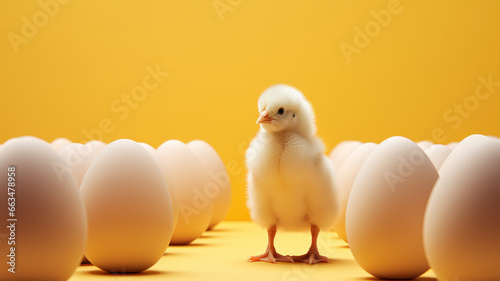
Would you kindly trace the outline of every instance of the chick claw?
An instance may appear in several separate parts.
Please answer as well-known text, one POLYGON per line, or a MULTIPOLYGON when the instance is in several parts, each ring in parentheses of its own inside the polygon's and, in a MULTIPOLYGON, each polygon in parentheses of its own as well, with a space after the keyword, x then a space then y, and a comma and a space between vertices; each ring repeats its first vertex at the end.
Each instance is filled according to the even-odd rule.
POLYGON ((284 256, 274 251, 265 250, 267 251, 263 254, 255 256, 251 256, 248 260, 248 262, 262 261, 272 263, 281 262, 285 262, 294 263, 294 261, 291 256, 287 255, 288 256, 284 256))
POLYGON ((320 255, 318 251, 310 250, 309 252, 303 255, 297 256, 292 256, 293 261, 296 262, 301 262, 311 264, 315 264, 323 262, 328 263, 329 263, 329 261, 328 257, 320 255))

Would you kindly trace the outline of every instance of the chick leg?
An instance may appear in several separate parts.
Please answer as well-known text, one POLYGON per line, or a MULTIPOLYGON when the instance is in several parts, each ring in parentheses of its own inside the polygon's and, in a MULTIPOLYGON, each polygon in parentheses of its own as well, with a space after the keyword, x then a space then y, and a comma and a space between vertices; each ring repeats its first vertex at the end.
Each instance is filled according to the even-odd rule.
POLYGON ((267 229, 268 233, 268 245, 266 250, 264 254, 259 255, 255 256, 251 256, 248 260, 249 262, 258 261, 263 261, 272 263, 276 263, 277 261, 288 262, 294 263, 293 259, 289 256, 284 256, 278 253, 277 252, 274 246, 274 240, 276 233, 276 225, 273 225, 273 226, 267 229))
POLYGON ((328 257, 320 255, 317 246, 317 239, 320 229, 315 225, 311 225, 311 230, 312 242, 309 250, 306 254, 298 256, 292 256, 292 259, 296 262, 302 262, 310 264, 314 264, 322 262, 324 262, 328 263, 329 261, 328 257))

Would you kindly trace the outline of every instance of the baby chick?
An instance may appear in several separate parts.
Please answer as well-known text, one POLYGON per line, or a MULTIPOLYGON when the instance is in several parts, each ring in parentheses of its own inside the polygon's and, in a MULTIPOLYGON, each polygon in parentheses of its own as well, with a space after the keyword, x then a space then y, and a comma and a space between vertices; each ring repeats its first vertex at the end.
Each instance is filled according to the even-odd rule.
POLYGON ((328 262, 328 258, 320 255, 317 246, 317 239, 320 229, 330 229, 338 212, 338 204, 334 188, 334 173, 333 166, 324 153, 324 146, 322 142, 316 135, 315 117, 311 104, 307 101, 300 91, 290 86, 282 85, 276 85, 265 90, 259 98, 258 105, 260 116, 256 122, 262 127, 246 152, 246 163, 249 170, 247 180, 248 205, 252 219, 258 224, 266 228, 268 233, 268 245, 264 254, 250 257, 248 261, 263 261, 275 263, 276 261, 293 262, 302 262, 313 264, 320 262, 328 262), (305 255, 297 256, 284 256, 276 252, 274 240, 278 228, 289 231, 306 231, 310 229, 312 241, 309 251, 305 255))

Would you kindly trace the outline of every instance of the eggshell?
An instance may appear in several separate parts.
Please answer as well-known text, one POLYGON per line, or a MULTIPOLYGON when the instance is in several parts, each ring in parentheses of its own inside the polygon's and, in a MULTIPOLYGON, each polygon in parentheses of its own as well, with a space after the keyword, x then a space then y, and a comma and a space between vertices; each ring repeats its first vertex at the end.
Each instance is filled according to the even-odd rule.
POLYGON ((336 146, 334 148, 329 155, 329 157, 332 161, 337 172, 340 169, 342 165, 352 152, 362 144, 362 142, 358 141, 342 141, 336 146))
POLYGON ((391 137, 377 146, 368 157, 359 172, 353 185, 346 210, 346 232, 351 251, 359 265, 369 273, 379 278, 388 279, 412 279, 418 277, 429 269, 424 252, 422 233, 423 221, 425 209, 429 195, 437 178, 438 174, 431 161, 420 147, 408 139, 401 137, 391 137))
POLYGON ((175 229, 178 221, 179 215, 179 200, 176 189, 175 190, 175 185, 172 181, 171 177, 167 177, 167 173, 164 171, 168 169, 164 164, 159 152, 150 145, 145 143, 140 143, 150 154, 155 159, 161 170, 168 188, 172 202, 173 214, 174 218, 173 229, 175 229))
POLYGON ((425 141, 420 141, 416 143, 421 149, 425 151, 425 150, 435 144, 433 142, 424 140, 425 141))
POLYGON ((438 171, 452 150, 449 146, 437 144, 431 146, 426 149, 425 148, 425 152, 429 158, 432 162, 436 169, 438 171))
POLYGON ((90 140, 92 141, 88 141, 85 145, 88 147, 97 155, 106 147, 106 143, 103 142, 99 140, 90 140))
POLYGON ((89 237, 85 255, 92 264, 106 271, 126 273, 143 271, 154 265, 163 255, 169 243, 173 228, 173 216, 170 196, 162 174, 156 162, 142 146, 130 140, 121 139, 110 143, 97 157, 88 170, 82 183, 81 188, 88 216, 88 233, 89 237))
POLYGON ((500 268, 498 264, 500 255, 500 141, 490 138, 475 136, 463 140, 450 154, 440 170, 440 177, 435 186, 428 203, 424 224, 424 240, 426 255, 431 266, 440 280, 500 280, 500 268))
POLYGON ((154 158, 156 162, 157 161, 159 160, 159 157, 155 148, 150 145, 149 144, 140 142, 139 144, 148 152, 154 158))
POLYGON ((90 148, 85 145, 77 143, 73 143, 66 146, 57 152, 62 158, 64 164, 71 169, 73 175, 79 188, 87 171, 93 161, 96 157, 96 155, 90 148))
POLYGON ((57 138, 51 142, 51 146, 57 151, 58 151, 67 145, 71 144, 73 142, 68 139, 64 138, 57 138))
POLYGON ((334 225, 334 230, 343 240, 347 242, 347 238, 345 230, 345 219, 347 204, 352 186, 361 167, 367 158, 375 148, 378 145, 374 143, 364 143, 354 150, 342 166, 337 175, 337 181, 339 193, 338 194, 340 209, 337 219, 334 225))
POLYGON ((15 189, 15 235, 15 245, 7 245, 7 241, 2 239, 0 250, 0 261, 2 265, 0 272, 0 280, 67 280, 79 265, 84 252, 87 235, 87 228, 85 211, 83 201, 74 178, 70 172, 62 172, 55 168, 58 164, 62 164, 62 160, 48 143, 39 139, 31 137, 22 137, 9 140, 4 144, 0 157, 0 181, 3 187, 0 194, 1 220, 0 237, 11 237, 11 231, 6 227, 8 216, 8 167, 15 167, 15 189), (15 247, 15 275, 8 271, 9 266, 7 257, 10 253, 10 247, 15 247))
MULTIPOLYGON (((68 169, 65 171, 71 172, 75 179, 79 188, 87 171, 89 167, 94 160, 96 155, 90 148, 84 145, 77 143, 73 143, 68 145, 67 145, 58 151, 59 157, 60 155, 62 159, 62 165, 66 166, 57 167, 62 170, 68 169)), ((87 263, 89 262, 87 258, 83 257, 82 263, 87 263)))
POLYGON ((214 203, 212 217, 208 227, 208 230, 212 228, 225 218, 229 210, 231 202, 231 192, 230 179, 224 163, 214 148, 204 141, 200 140, 193 140, 186 145, 193 151, 207 171, 210 179, 207 196, 212 199, 214 203))
POLYGON ((482 140, 488 137, 485 136, 480 134, 473 134, 468 136, 458 143, 457 144, 453 149, 454 150, 460 147, 468 147, 470 144, 475 142, 479 140, 482 140))
POLYGON ((183 245, 191 242, 202 235, 209 225, 212 215, 213 203, 208 196, 207 188, 210 179, 202 165, 194 153, 189 149, 187 145, 177 140, 169 140, 158 147, 158 151, 165 167, 164 172, 169 179, 169 183, 175 187, 179 200, 179 218, 171 240, 171 244, 183 245))
POLYGON ((456 146, 456 144, 457 146, 459 142, 452 142, 447 145, 447 146, 451 148, 453 150, 456 146))

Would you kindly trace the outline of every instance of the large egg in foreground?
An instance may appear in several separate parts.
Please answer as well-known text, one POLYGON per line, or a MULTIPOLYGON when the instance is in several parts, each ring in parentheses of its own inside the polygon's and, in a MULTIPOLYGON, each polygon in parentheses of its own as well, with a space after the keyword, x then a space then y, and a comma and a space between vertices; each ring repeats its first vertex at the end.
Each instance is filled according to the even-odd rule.
POLYGON ((426 272, 429 268, 424 251, 422 234, 424 213, 429 195, 438 176, 437 172, 432 163, 421 148, 410 140, 402 137, 391 137, 378 145, 368 157, 359 172, 353 185, 347 206, 346 215, 346 233, 350 248, 358 264, 369 273, 379 278, 388 279, 413 279, 426 272))
POLYGON ((500 141, 495 139, 477 135, 473 135, 461 141, 450 154, 440 170, 440 178, 437 182, 430 197, 425 217, 424 230, 424 241, 426 254, 430 265, 440 280, 500 280, 500 268, 498 264, 500 255, 500 141))
POLYGON ((0 233, 1 237, 14 237, 14 244, 7 245, 7 240, 2 240, 0 248, 0 260, 2 267, 0 274, 0 280, 67 280, 79 265, 84 252, 87 235, 87 224, 83 200, 70 170, 64 167, 62 160, 52 147, 44 141, 31 137, 22 137, 9 140, 2 147, 0 158, 0 181, 3 187, 0 196, 0 218, 2 222, 0 233), (14 202, 13 217, 8 216, 8 202, 14 202), (15 263, 15 274, 8 271, 12 257, 15 263), (12 190, 8 190, 8 176, 14 178, 10 182, 15 183, 12 190), (8 200, 9 191, 16 200, 8 200), (16 225, 11 230, 6 226, 12 223, 16 225), (11 247, 15 247, 15 254, 11 254, 11 247), (15 167, 9 176, 9 167, 15 167), (17 221, 6 221, 9 219, 17 219, 17 221))
POLYGON ((173 217, 170 196, 162 174, 157 164, 151 155, 139 144, 130 140, 117 140, 107 146, 97 157, 88 170, 81 187, 82 192, 87 211, 89 236, 85 255, 92 264, 106 271, 126 273, 143 271, 154 265, 163 255, 169 243, 173 228, 173 217))

